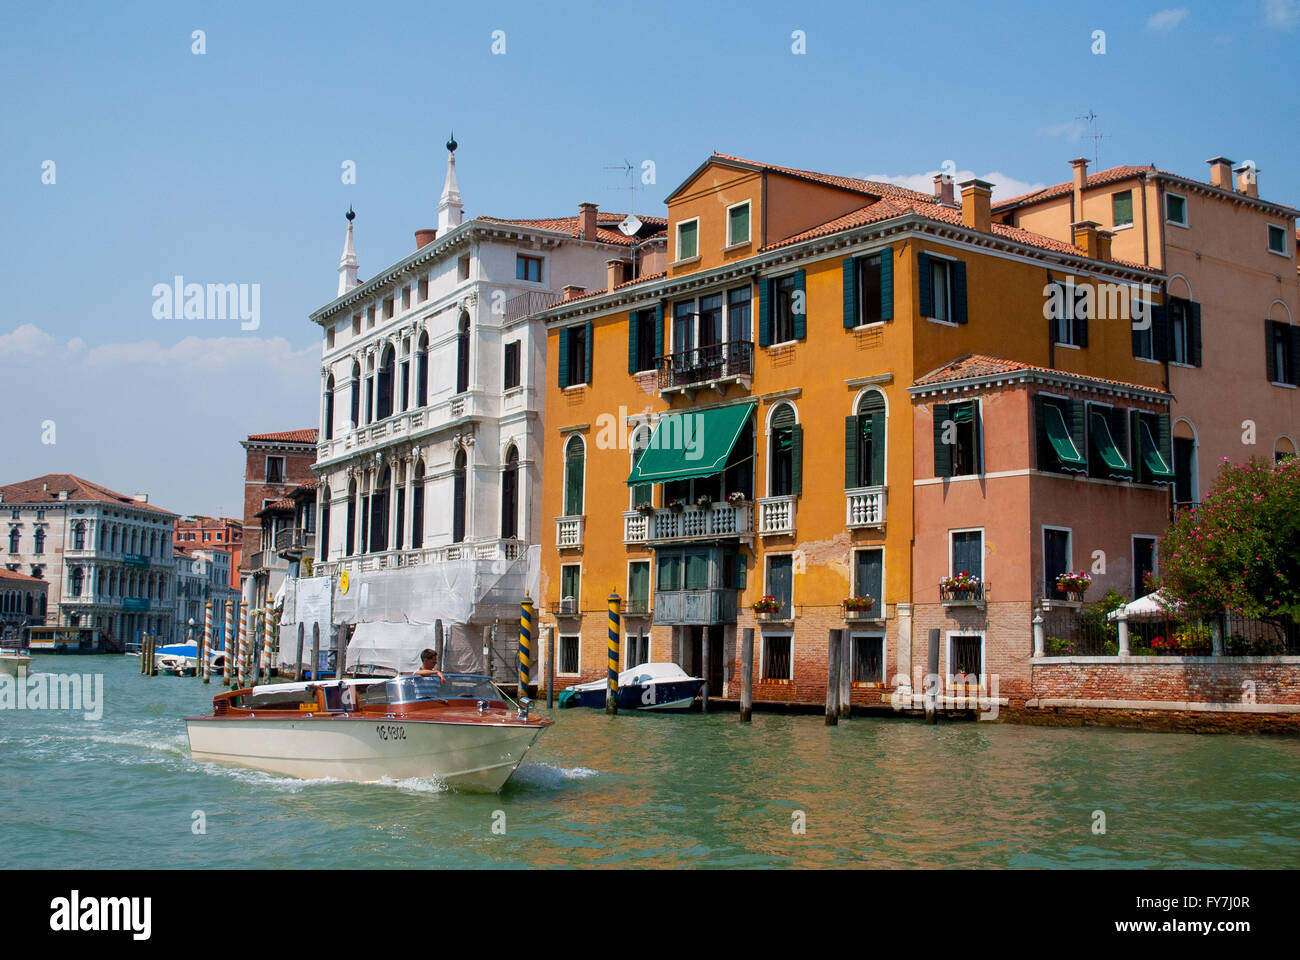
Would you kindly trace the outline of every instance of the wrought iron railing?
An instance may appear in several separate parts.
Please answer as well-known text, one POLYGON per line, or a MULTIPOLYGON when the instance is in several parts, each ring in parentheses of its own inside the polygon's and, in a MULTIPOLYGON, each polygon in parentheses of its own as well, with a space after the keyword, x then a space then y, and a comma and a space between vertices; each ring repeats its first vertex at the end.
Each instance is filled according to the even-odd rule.
POLYGON ((660 390, 689 386, 729 378, 753 375, 753 346, 752 342, 740 340, 703 346, 655 358, 658 372, 658 386, 660 390))
POLYGON ((945 603, 980 603, 988 600, 990 593, 990 585, 986 580, 971 587, 959 587, 940 584, 940 593, 941 601, 945 603))
POLYGON ((505 302, 504 307, 504 322, 510 322, 540 312, 558 304, 563 300, 563 294, 547 291, 528 291, 505 302))

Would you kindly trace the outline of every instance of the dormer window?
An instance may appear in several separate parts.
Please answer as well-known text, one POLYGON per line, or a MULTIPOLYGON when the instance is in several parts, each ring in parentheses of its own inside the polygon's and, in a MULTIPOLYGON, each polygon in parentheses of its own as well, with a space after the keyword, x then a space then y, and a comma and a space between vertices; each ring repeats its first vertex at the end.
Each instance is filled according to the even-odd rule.
POLYGON ((677 253, 676 260, 680 262, 693 259, 699 255, 698 241, 699 225, 699 219, 695 219, 677 224, 677 253))
POLYGON ((728 226, 727 241, 727 246, 734 246, 749 243, 751 238, 750 219, 751 205, 749 200, 727 207, 727 222, 728 226))

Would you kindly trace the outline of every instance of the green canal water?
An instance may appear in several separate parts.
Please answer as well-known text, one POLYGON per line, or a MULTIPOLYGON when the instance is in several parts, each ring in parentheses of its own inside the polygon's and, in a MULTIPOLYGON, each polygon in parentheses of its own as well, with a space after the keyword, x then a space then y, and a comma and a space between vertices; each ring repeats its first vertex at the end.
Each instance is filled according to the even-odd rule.
POLYGON ((32 671, 104 674, 103 719, 85 721, 80 713, 0 710, 0 866, 7 868, 151 868, 692 867, 1289 868, 1300 866, 1300 739, 1290 737, 1160 734, 1104 729, 1042 728, 974 722, 928 725, 909 719, 860 718, 826 729, 820 717, 755 714, 752 725, 740 726, 734 713, 674 716, 561 711, 501 795, 456 794, 424 780, 371 785, 296 780, 190 761, 182 715, 207 712, 220 687, 189 679, 140 676, 134 657, 37 657, 32 671), (193 832, 194 811, 204 811, 206 834, 193 832), (1097 810, 1105 813, 1105 834, 1092 831, 1097 810))

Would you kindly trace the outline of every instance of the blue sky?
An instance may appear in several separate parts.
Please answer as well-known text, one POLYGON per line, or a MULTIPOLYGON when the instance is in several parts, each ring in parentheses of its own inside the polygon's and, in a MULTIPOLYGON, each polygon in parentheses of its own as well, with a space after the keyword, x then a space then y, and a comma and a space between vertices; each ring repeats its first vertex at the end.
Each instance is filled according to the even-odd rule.
POLYGON ((638 192, 637 213, 663 213, 662 200, 712 149, 837 174, 927 179, 946 162, 1012 188, 1068 180, 1070 158, 1095 152, 1079 116, 1099 115, 1101 165, 1145 163, 1206 179, 1205 159, 1218 154, 1257 163, 1264 197, 1300 206, 1300 95, 1294 76, 1300 45, 1300 0, 1166 3, 1003 4, 567 3, 154 3, 10 5, 0 42, 0 151, 9 314, 0 325, 0 376, 7 385, 4 482, 51 471, 75 472, 182 512, 239 512, 242 434, 315 424, 319 332, 306 316, 333 296, 346 207, 354 206, 362 278, 411 251, 414 229, 435 225, 448 131, 454 128, 466 215, 529 216, 568 214, 583 200, 625 210, 627 179, 609 166, 654 160, 658 183, 638 192), (178 274, 193 282, 260 284, 261 327, 244 332, 236 321, 156 320, 151 289, 178 274), (57 423, 57 443, 41 444, 41 423, 57 423), (356 162, 356 184, 341 183, 341 164, 356 162), (192 53, 194 30, 204 30, 205 54, 192 53), (806 53, 792 53, 793 32, 804 31, 806 53), (1093 54, 1095 30, 1105 30, 1105 54, 1093 54), (43 163, 53 160, 55 183, 42 184, 43 163), (497 30, 505 32, 505 54, 491 52, 497 30))

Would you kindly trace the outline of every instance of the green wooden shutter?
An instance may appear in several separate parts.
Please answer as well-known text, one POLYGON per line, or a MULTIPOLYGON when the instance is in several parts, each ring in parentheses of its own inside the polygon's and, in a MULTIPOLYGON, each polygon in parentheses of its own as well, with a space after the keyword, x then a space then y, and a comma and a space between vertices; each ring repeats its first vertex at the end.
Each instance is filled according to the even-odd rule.
MULTIPOLYGON (((1146 331, 1138 329, 1136 325, 1131 320, 1131 338, 1132 356, 1137 357, 1142 356, 1142 333, 1146 331)), ((1150 317, 1148 317, 1148 325, 1150 322, 1150 317)), ((1149 331, 1150 326, 1146 327, 1149 331)))
POLYGON ((934 472, 936 477, 952 477, 952 446, 943 442, 944 424, 950 420, 949 404, 935 403, 932 408, 933 414, 933 439, 935 466, 934 472))
POLYGON ((1267 378, 1270 383, 1277 382, 1278 378, 1275 361, 1275 354, 1273 349, 1274 333, 1274 321, 1266 318, 1265 323, 1266 365, 1267 378))
POLYGON ((950 280, 952 287, 953 309, 953 321, 959 324, 967 324, 966 264, 962 261, 953 261, 950 266, 950 280))
POLYGON ((799 312, 792 312, 793 316, 794 340, 806 339, 806 325, 807 303, 805 280, 805 271, 801 269, 794 272, 794 291, 795 303, 801 304, 802 308, 799 312))
POLYGON ((565 501, 565 516, 576 516, 581 514, 583 497, 583 478, 585 458, 581 452, 570 452, 582 450, 580 444, 570 445, 566 444, 565 501))
POLYGON ((765 347, 770 345, 772 341, 772 303, 774 282, 770 277, 759 280, 760 292, 759 315, 759 345, 765 347))
POLYGON ((851 489, 858 486, 858 479, 859 467, 858 458, 859 452, 858 445, 859 429, 859 416, 847 416, 845 422, 845 489, 851 489))
POLYGON ((1156 416, 1157 424, 1156 438, 1162 457, 1172 470, 1175 463, 1172 451, 1171 423, 1169 414, 1160 414, 1156 416))
POLYGON ((742 553, 737 552, 734 566, 735 574, 735 581, 732 585, 734 589, 742 590, 746 589, 747 560, 746 556, 742 553))
POLYGON ((800 495, 802 491, 802 428, 800 424, 793 424, 791 428, 792 491, 793 495, 800 495))
POLYGON ((885 414, 881 411, 877 411, 870 414, 871 432, 871 456, 869 485, 881 485, 885 484, 884 466, 886 443, 886 433, 885 414))
POLYGON ((588 321, 585 325, 585 383, 589 385, 592 381, 592 372, 594 347, 593 332, 593 323, 588 321))
POLYGON ((1067 412, 1071 438, 1075 445, 1076 450, 1080 452, 1086 460, 1088 453, 1088 446, 1086 442, 1086 403, 1082 400, 1076 399, 1068 401, 1068 408, 1067 412))
POLYGON ((982 426, 982 405, 977 399, 972 402, 974 425, 974 450, 975 472, 982 475, 985 471, 985 465, 982 426))
POLYGON ((1128 418, 1129 432, 1132 444, 1132 455, 1133 479, 1135 483, 1144 483, 1149 482, 1147 471, 1141 448, 1142 446, 1140 426, 1141 422, 1141 412, 1136 409, 1130 409, 1128 418))
POLYGON ((1125 410, 1113 406, 1107 413, 1110 428, 1116 447, 1132 469, 1136 470, 1135 463, 1135 455, 1129 450, 1128 437, 1128 418, 1125 410))
POLYGON ((1168 361, 1170 356, 1171 327, 1169 321, 1168 308, 1166 304, 1152 306, 1152 321, 1151 325, 1152 343, 1152 358, 1158 361, 1168 361))
POLYGON ((1189 307, 1187 325, 1188 357, 1190 363, 1198 367, 1202 366, 1202 339, 1201 306, 1198 302, 1190 302, 1189 307))
POLYGON ((842 263, 843 277, 843 328, 852 329, 858 325, 859 312, 856 267, 856 259, 851 257, 844 259, 842 263))
POLYGON ((881 320, 892 320, 893 312, 893 284, 892 263, 893 253, 892 248, 887 248, 881 252, 880 279, 880 299, 881 320))
POLYGON ((639 330, 641 319, 641 311, 632 311, 629 315, 628 338, 628 374, 638 373, 641 368, 641 359, 639 355, 639 330))
POLYGON ((571 331, 567 328, 559 330, 558 382, 560 389, 567 388, 570 384, 569 358, 570 336, 571 331))
POLYGON ((933 280, 930 267, 930 256, 925 253, 919 253, 917 259, 917 265, 919 281, 919 316, 924 317, 932 317, 934 313, 933 292, 933 280))
POLYGON ((655 330, 655 339, 654 337, 656 358, 663 356, 664 352, 664 333, 665 307, 663 302, 659 302, 656 309, 655 330))
POLYGON ((1034 395, 1034 404, 1036 445, 1036 462, 1039 470, 1048 470, 1052 469, 1054 458, 1050 453, 1050 446, 1047 436, 1045 418, 1045 398, 1041 395, 1034 395))

